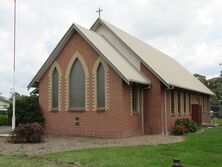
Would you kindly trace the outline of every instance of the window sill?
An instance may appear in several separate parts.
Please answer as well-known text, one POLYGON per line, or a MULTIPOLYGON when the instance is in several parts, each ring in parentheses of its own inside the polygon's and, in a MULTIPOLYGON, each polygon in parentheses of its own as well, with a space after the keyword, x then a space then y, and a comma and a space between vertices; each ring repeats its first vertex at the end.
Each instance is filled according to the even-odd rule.
POLYGON ((175 113, 171 113, 171 116, 174 117, 177 115, 175 113))
POLYGON ((138 111, 132 111, 131 114, 132 116, 136 116, 140 115, 138 111))
POLYGON ((107 110, 104 108, 97 108, 97 112, 105 112, 107 110))
POLYGON ((58 112, 59 111, 58 108, 53 108, 52 107, 51 112, 58 112))
POLYGON ((69 112, 75 112, 80 113, 85 112, 85 108, 71 108, 70 107, 69 112))

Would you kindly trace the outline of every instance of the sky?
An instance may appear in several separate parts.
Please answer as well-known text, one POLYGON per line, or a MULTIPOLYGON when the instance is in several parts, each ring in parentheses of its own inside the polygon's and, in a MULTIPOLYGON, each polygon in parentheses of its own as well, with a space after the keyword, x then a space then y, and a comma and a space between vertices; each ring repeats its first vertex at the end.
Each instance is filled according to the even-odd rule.
MULTIPOLYGON (((17 5, 16 66, 16 91, 22 94, 29 94, 27 86, 55 47, 64 34, 73 22, 88 28, 93 24, 98 17, 96 11, 100 6, 102 9, 101 18, 146 42, 177 60, 181 64, 192 73, 198 73, 206 76, 210 78, 218 76, 221 69, 219 65, 222 60, 222 13, 221 15, 222 4, 222 0, 120 0, 63 0, 36 0, 32 1, 28 0, 17 0, 17 5)), ((13 0, 0 0, 0 92, 4 96, 9 97, 12 88, 13 76, 13 0)))

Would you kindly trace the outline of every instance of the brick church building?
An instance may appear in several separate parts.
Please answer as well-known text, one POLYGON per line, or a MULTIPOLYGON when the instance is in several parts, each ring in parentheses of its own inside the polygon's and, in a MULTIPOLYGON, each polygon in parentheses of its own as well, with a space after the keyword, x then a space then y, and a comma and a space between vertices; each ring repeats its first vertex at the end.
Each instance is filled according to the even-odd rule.
POLYGON ((72 25, 61 40, 38 72, 27 87, 34 88, 39 95, 39 101, 41 109, 45 118, 45 127, 46 133, 51 134, 98 137, 107 138, 119 138, 144 134, 167 134, 172 131, 176 119, 183 118, 187 118, 192 119, 200 124, 209 122, 209 98, 213 93, 177 62, 175 60, 144 42, 132 36, 109 23, 101 19, 97 19, 93 26, 89 29, 84 28, 76 24, 72 25))

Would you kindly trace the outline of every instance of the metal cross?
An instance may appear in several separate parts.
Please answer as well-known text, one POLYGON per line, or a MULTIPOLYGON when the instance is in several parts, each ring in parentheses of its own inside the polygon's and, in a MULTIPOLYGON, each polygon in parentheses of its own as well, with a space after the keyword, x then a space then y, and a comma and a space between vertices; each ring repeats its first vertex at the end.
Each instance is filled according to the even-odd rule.
POLYGON ((99 13, 99 17, 100 19, 100 14, 103 10, 99 8, 96 12, 99 13))

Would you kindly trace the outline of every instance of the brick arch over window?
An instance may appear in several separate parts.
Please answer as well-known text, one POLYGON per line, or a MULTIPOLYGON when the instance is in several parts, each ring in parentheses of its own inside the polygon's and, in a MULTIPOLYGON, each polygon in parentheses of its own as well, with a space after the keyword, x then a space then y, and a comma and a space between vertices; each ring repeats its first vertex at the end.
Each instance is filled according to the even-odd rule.
POLYGON ((97 71, 99 66, 102 65, 102 66, 104 70, 105 86, 105 110, 108 110, 109 108, 109 84, 108 86, 109 82, 108 81, 109 79, 108 74, 109 76, 108 70, 109 72, 109 68, 106 62, 101 59, 101 57, 99 57, 96 61, 93 68, 93 79, 94 95, 94 103, 93 107, 95 111, 96 110, 98 109, 97 104, 97 71))
POLYGON ((70 87, 70 73, 72 69, 73 65, 77 59, 78 59, 78 60, 81 64, 82 67, 84 71, 85 77, 85 110, 87 110, 89 109, 88 96, 87 89, 88 91, 88 84, 89 74, 87 66, 84 59, 80 53, 76 51, 71 58, 67 67, 65 77, 65 109, 68 111, 70 108, 70 91, 69 93, 70 87))
POLYGON ((53 77, 53 73, 55 69, 57 70, 58 74, 58 106, 57 110, 60 111, 61 109, 61 86, 62 72, 59 64, 57 64, 59 63, 55 61, 51 66, 49 70, 48 77, 48 111, 52 111, 52 96, 53 92, 52 91, 53 77))

